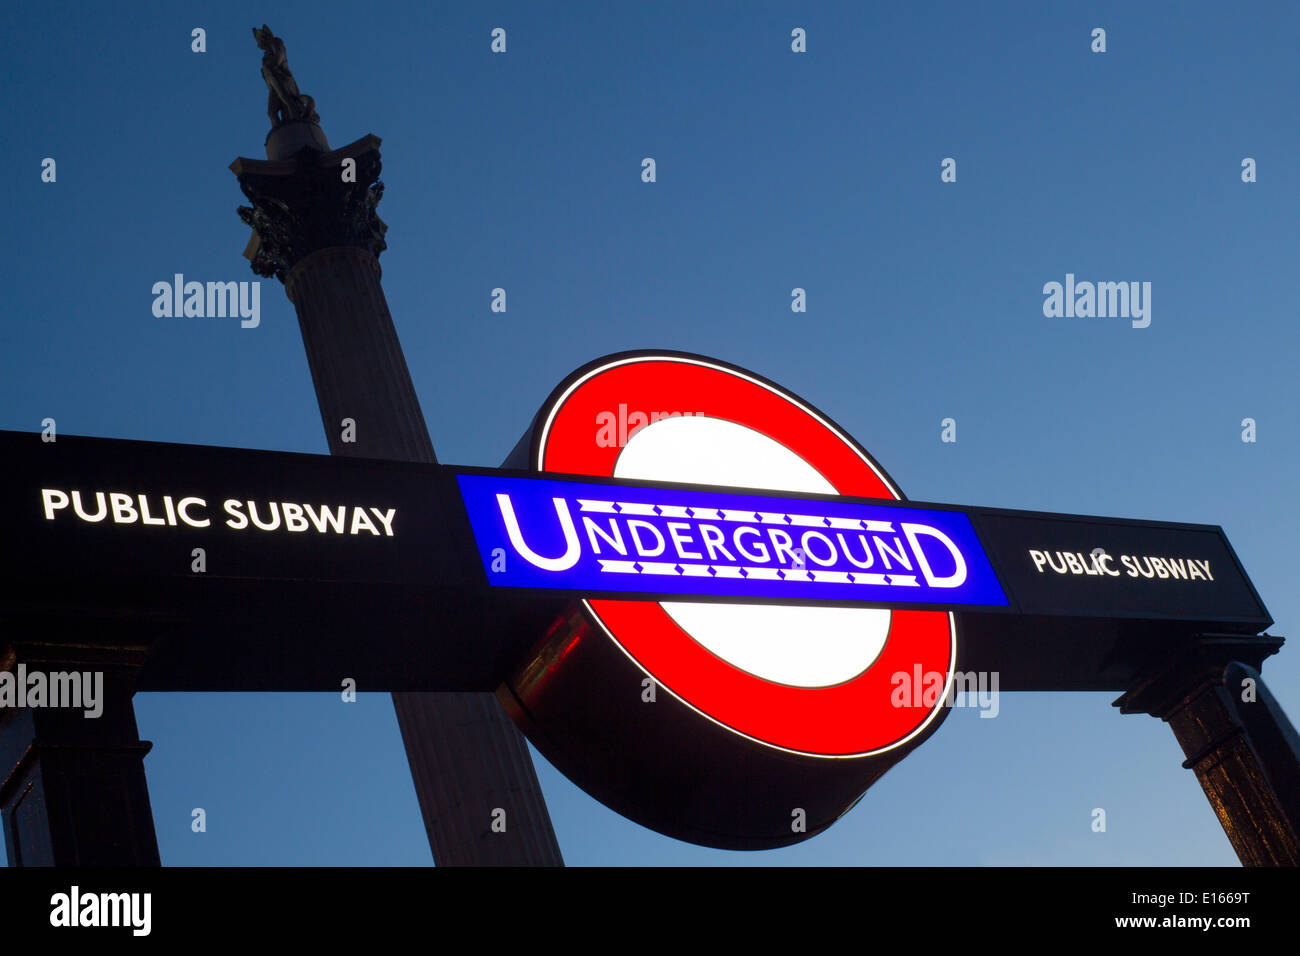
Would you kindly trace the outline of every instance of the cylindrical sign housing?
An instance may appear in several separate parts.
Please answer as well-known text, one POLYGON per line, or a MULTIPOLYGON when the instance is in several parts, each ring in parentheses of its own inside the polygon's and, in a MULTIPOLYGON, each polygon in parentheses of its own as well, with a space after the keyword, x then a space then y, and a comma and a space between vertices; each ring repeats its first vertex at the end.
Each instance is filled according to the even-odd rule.
MULTIPOLYGON (((934 731, 943 718, 956 655, 956 626, 949 611, 593 598, 573 602, 498 692, 509 713, 545 757, 591 795, 638 823, 679 839, 719 848, 756 849, 793 844, 825 829, 855 803, 870 784, 934 731)), ((809 403, 750 372, 706 357, 674 352, 634 352, 601 358, 570 375, 551 395, 505 465, 544 472, 899 500, 903 493, 864 449, 809 403)), ((817 566, 816 542, 778 527, 750 531, 750 538, 663 541, 668 560, 674 548, 695 558, 737 547, 793 573, 817 566)), ((877 530, 869 536, 839 529, 837 543, 874 572, 907 574, 908 551, 877 530)), ((577 532, 595 548, 630 547, 586 516, 577 532)))

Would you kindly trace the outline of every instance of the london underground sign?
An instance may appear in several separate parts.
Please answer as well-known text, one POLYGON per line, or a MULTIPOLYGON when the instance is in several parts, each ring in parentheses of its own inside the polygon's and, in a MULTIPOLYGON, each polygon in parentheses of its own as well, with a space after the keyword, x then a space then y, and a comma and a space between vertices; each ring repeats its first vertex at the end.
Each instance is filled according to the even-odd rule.
POLYGON ((489 475, 459 475, 458 482, 491 585, 581 591, 863 602, 1006 606, 1007 602, 966 515, 956 512, 891 507, 838 500, 795 499, 654 486, 643 488, 489 475))
MULTIPOLYGON (((541 681, 527 664, 508 683, 507 707, 549 758, 609 805, 654 828, 696 842, 739 848, 788 844, 825 828, 857 799, 870 783, 936 727, 944 714, 940 695, 921 706, 892 706, 897 673, 937 675, 945 690, 951 681, 959 636, 951 611, 583 598, 536 654, 555 661, 541 681), (611 751, 609 734, 616 732, 633 761, 611 751), (683 780, 691 780, 691 814, 682 814, 683 780)), ((895 500, 903 497, 884 469, 829 419, 795 396, 745 370, 696 356, 662 353, 612 357, 581 369, 559 386, 537 415, 522 464, 540 471, 895 500), (647 421, 618 442, 602 441, 598 428, 615 408, 641 414, 647 421)), ((663 504, 651 494, 630 503, 682 509, 688 527, 677 530, 703 543, 719 535, 703 573, 691 574, 692 594, 722 578, 743 596, 838 595, 860 587, 876 602, 895 589, 894 575, 914 580, 925 555, 916 529, 926 527, 943 545, 948 563, 922 590, 933 595, 941 581, 967 583, 964 564, 975 563, 985 601, 998 590, 977 545, 960 522, 906 522, 869 510, 803 507, 731 496, 684 495, 663 504), (828 536, 833 517, 860 528, 853 541, 828 536), (799 529, 820 536, 790 535, 796 517, 821 519, 799 529), (818 559, 831 561, 826 582, 816 580, 818 559), (914 526, 910 555, 898 522, 914 526), (858 561, 870 567, 852 569, 848 556, 856 543, 858 561), (730 573, 704 577, 721 563, 730 573)))
POLYGON ((13 631, 57 632, 92 617, 99 638, 148 640, 152 650, 138 685, 145 690, 335 690, 342 674, 373 690, 492 690, 538 749, 580 786, 634 820, 673 836, 714 846, 752 848, 792 843, 826 829, 879 777, 938 728, 959 673, 997 672, 1004 690, 1128 689, 1153 659, 1177 653, 1203 632, 1234 635, 1264 656, 1278 639, 1254 637, 1272 621, 1219 527, 910 502, 869 453, 809 403, 752 373, 700 355, 623 353, 582 367, 554 390, 502 469, 465 468, 60 436, 48 445, 32 434, 0 432, 0 621, 13 631), (900 693, 901 685, 921 682, 932 692, 900 693))

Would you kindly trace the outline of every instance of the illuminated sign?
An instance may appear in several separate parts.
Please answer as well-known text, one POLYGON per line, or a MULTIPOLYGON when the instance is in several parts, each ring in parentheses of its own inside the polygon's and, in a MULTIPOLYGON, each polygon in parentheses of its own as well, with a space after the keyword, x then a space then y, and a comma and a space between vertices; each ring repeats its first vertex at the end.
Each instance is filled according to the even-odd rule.
POLYGON ((1238 635, 1247 643, 1272 621, 1219 527, 909 502, 868 452, 812 405, 754 374, 702 356, 625 352, 575 371, 547 400, 501 470, 61 436, 47 445, 36 435, 0 431, 0 609, 15 632, 75 634, 89 612, 101 638, 149 644, 140 690, 333 690, 343 673, 376 690, 491 691, 541 752, 575 783, 629 818, 678 838, 718 847, 760 848, 797 842, 826 828, 941 724, 957 689, 1127 690, 1154 660, 1174 656, 1199 634, 1238 635))
POLYGON ((1014 609, 1019 613, 1138 619, 1147 618, 1205 623, 1211 629, 1225 630, 1239 622, 1254 634, 1272 623, 1221 529, 1211 526, 982 509, 967 509, 980 540, 991 557, 1014 609))
MULTIPOLYGON (((959 514, 884 512, 903 495, 869 454, 810 404, 750 372, 698 356, 669 353, 630 353, 594 362, 557 387, 507 465, 548 473, 763 490, 761 507, 744 494, 569 487, 529 494, 520 483, 509 489, 520 543, 542 558, 566 554, 559 498, 572 517, 580 553, 570 572, 590 577, 596 593, 578 600, 500 693, 511 714, 547 757, 590 792, 626 815, 671 835, 715 846, 754 847, 793 843, 826 827, 876 778, 938 726, 954 668, 958 636, 953 612, 916 608, 945 590, 975 604, 1001 604, 1004 596, 967 520, 959 514), (897 674, 935 675, 942 692, 899 704, 897 674), (892 603, 886 607, 781 604, 794 596, 892 603), (879 505, 779 497, 780 493, 878 499, 879 505), (672 565, 652 572, 672 585, 647 584, 644 558, 658 562, 671 553, 672 565), (650 514, 583 510, 580 500, 605 508, 610 500, 650 514), (605 597, 632 590, 664 593, 663 600, 605 597), (791 830, 789 806, 808 815, 805 828, 791 830), (857 528, 841 545, 834 533, 840 520, 857 528), (683 811, 681 780, 693 785, 689 812, 683 811)), ((496 540, 483 557, 491 581, 491 547, 504 552, 508 576, 537 588, 548 572, 526 560, 511 540, 502 488, 461 480, 481 548, 496 540)))
MULTIPOLYGON (((593 598, 582 602, 599 627, 650 676, 689 706, 738 734, 778 749, 815 756, 843 756, 881 752, 908 739, 936 713, 932 708, 900 714, 888 704, 887 681, 896 668, 951 674, 956 637, 951 615, 942 612, 705 603, 682 600, 654 602, 593 598)), ((901 496, 882 468, 823 415, 790 393, 743 370, 699 357, 664 354, 617 357, 576 374, 541 413, 532 466, 544 471, 900 500, 901 496), (648 420, 617 446, 595 440, 609 410, 624 406, 645 411, 648 420), (655 410, 692 409, 690 417, 655 410)), ((871 583, 877 594, 894 586, 871 583)), ((820 585, 799 583, 804 592, 820 585)))
POLYGON ((964 513, 830 500, 762 496, 484 475, 461 474, 458 481, 490 585, 566 589, 594 594, 609 592, 890 603, 934 603, 946 605, 1006 605, 1006 599, 964 513))

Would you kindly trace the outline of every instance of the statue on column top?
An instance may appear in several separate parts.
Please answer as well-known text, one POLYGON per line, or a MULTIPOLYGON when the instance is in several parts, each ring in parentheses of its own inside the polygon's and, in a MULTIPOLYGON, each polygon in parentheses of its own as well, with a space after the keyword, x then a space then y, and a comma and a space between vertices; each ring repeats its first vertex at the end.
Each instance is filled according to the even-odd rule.
POLYGON ((269 89, 268 112, 273 130, 287 123, 298 121, 319 124, 312 97, 301 94, 288 65, 285 44, 264 24, 262 28, 252 28, 259 49, 264 51, 261 73, 269 89))

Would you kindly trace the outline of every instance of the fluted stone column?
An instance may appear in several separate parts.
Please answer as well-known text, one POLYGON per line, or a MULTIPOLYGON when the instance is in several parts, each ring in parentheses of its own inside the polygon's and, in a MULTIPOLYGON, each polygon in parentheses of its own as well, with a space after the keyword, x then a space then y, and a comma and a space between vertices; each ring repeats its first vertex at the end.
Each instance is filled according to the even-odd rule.
POLYGON ((349 245, 314 251, 295 265, 285 281, 286 292, 298 312, 300 328, 332 454, 428 462, 437 461, 380 283, 381 268, 372 253, 349 245), (347 417, 358 424, 355 443, 341 442, 342 422, 347 417))
MULTIPOLYGON (((379 139, 371 135, 331 153, 311 147, 316 135, 277 136, 297 150, 291 156, 277 155, 277 144, 268 139, 268 161, 238 159, 231 165, 253 206, 240 208, 240 215, 255 231, 246 253, 259 275, 280 277, 296 309, 331 454, 435 463, 435 454, 380 283, 379 253, 385 248, 385 226, 374 211, 381 197, 379 139), (355 442, 343 442, 343 419, 354 421, 355 442), (355 163, 355 181, 347 182, 341 172, 349 160, 355 163)), ((562 860, 527 746, 491 693, 394 693, 393 700, 435 861, 439 865, 562 865, 562 860), (492 831, 496 810, 505 810, 505 832, 492 831)), ((430 640, 437 640, 437 620, 430 620, 430 640)))

